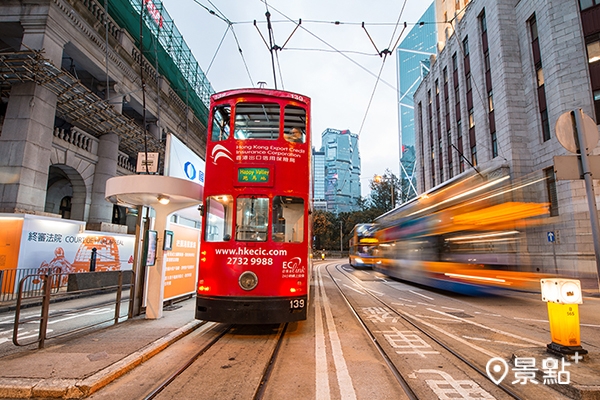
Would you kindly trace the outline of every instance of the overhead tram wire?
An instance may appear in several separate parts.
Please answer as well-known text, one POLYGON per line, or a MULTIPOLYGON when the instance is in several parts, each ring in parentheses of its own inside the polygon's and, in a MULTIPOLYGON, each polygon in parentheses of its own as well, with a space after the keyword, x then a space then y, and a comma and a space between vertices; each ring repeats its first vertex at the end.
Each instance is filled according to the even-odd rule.
MULTIPOLYGON (((370 75, 377 78, 387 86, 391 88, 395 91, 398 91, 397 87, 392 85, 386 81, 377 77, 374 73, 336 48, 317 35, 312 32, 305 27, 299 25, 299 27, 319 41, 326 45, 328 47, 348 60, 370 75)), ((295 22, 295 21, 276 8, 271 5, 271 8, 284 17, 288 19, 289 22, 295 22)), ((265 0, 261 0, 259 1, 265 2, 265 0)))
MULTIPOLYGON (((400 23, 400 19, 404 11, 406 4, 406 0, 405 0, 399 14, 397 22, 393 32, 390 38, 390 42, 387 48, 381 51, 379 51, 375 43, 369 34, 363 21, 362 28, 366 33, 379 55, 379 56, 383 58, 380 70, 378 75, 366 109, 364 117, 359 130, 358 135, 360 137, 363 128, 378 85, 386 60, 388 55, 392 54, 390 47, 393 49, 396 48, 401 37, 407 26, 406 22, 405 22, 402 30, 393 46, 391 46, 393 40, 396 33, 397 28, 400 23)), ((397 93, 400 88, 396 88, 397 93)))
MULTIPOLYGON (((254 81, 251 76, 250 72, 238 39, 233 27, 234 23, 227 18, 210 0, 207 1, 218 11, 219 15, 214 11, 199 2, 199 0, 192 0, 197 4, 206 10, 209 14, 213 15, 221 20, 226 23, 228 27, 224 34, 212 60, 209 66, 209 70, 220 49, 223 41, 228 31, 230 28, 238 49, 240 55, 252 87, 254 87, 254 81)), ((207 72, 208 75, 208 69, 207 72)))
POLYGON ((277 58, 277 64, 281 80, 283 86, 283 81, 281 69, 277 52, 279 50, 283 50, 291 38, 300 26, 302 22, 300 18, 295 28, 281 47, 274 43, 276 43, 272 26, 270 18, 271 14, 266 0, 260 0, 265 4, 266 10, 265 15, 267 19, 267 26, 269 37, 269 43, 267 43, 258 26, 255 19, 253 23, 265 45, 266 45, 270 53, 271 57, 272 68, 274 81, 274 86, 277 91, 277 82, 275 66, 275 58, 277 58))

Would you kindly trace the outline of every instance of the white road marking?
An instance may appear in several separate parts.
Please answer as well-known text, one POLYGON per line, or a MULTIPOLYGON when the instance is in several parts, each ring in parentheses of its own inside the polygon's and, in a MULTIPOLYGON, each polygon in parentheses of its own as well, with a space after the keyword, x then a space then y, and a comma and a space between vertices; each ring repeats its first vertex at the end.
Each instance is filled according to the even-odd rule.
POLYGON ((379 296, 383 296, 384 294, 380 292, 369 289, 363 288, 365 290, 369 292, 370 293, 371 293, 375 294, 379 296))
POLYGON ((315 345, 316 367, 316 399, 330 399, 330 390, 328 376, 324 329, 322 320, 321 299, 319 292, 320 284, 315 292, 315 345))
POLYGON ((407 302, 412 302, 412 300, 401 298, 396 298, 399 300, 407 302))
POLYGON ((460 309, 449 307, 442 306, 441 308, 449 310, 464 312, 464 309, 460 309))
POLYGON ((412 290, 410 290, 408 291, 414 294, 422 297, 433 301, 435 299, 419 293, 412 290))
POLYGON ((418 306, 414 305, 411 305, 399 303, 392 302, 393 305, 397 305, 401 306, 410 307, 416 308, 418 306))
MULTIPOLYGON (((508 332, 502 331, 498 329, 490 327, 462 318, 447 314, 448 317, 483 328, 491 331, 497 333, 507 336, 536 345, 545 347, 546 343, 541 342, 516 335, 508 332)), ((438 313, 442 313, 444 312, 432 309, 427 310, 438 313)))
POLYGON ((350 289, 362 295, 365 295, 365 293, 359 290, 345 284, 342 286, 344 286, 349 289, 350 289))
POLYGON ((459 321, 454 320, 450 318, 439 317, 422 315, 417 314, 418 317, 431 319, 440 320, 451 322, 455 323, 453 322, 459 323, 459 321))
POLYGON ((486 342, 493 343, 506 344, 515 346, 520 347, 530 347, 532 346, 528 344, 516 343, 512 342, 500 341, 493 340, 482 338, 478 338, 466 336, 462 336, 466 339, 486 342))
POLYGON ((354 390, 352 381, 344 358, 340 339, 339 338, 328 299, 322 279, 321 270, 319 269, 318 271, 320 295, 325 313, 331 348, 333 358, 340 391, 340 397, 343 399, 356 399, 356 394, 354 390))
POLYGON ((514 319, 519 320, 535 322, 549 323, 549 321, 547 320, 541 320, 526 318, 513 317, 514 319))

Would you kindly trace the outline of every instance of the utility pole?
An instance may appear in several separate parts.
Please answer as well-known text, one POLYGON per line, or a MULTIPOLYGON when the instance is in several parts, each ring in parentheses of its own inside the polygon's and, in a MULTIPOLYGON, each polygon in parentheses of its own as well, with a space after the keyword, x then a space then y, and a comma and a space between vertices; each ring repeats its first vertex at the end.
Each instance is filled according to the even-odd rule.
POLYGON ((341 220, 340 221, 340 257, 342 257, 343 247, 343 241, 342 224, 343 224, 341 220))

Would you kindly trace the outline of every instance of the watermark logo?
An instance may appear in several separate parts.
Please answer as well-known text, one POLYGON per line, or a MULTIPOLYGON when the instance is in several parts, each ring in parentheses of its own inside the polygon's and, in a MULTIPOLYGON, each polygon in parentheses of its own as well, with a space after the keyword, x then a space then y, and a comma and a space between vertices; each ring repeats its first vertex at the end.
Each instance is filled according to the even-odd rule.
POLYGON ((508 374, 509 368, 507 362, 503 359, 498 357, 494 357, 488 361, 486 367, 486 371, 489 378, 498 386, 508 374))
MULTIPOLYGON (((541 383, 536 378, 538 371, 543 372, 543 384, 570 384, 570 372, 565 369, 572 364, 567 362, 564 357, 560 360, 550 357, 542 360, 541 368, 536 368, 536 359, 532 357, 516 357, 514 360, 514 368, 509 368, 508 363, 503 359, 499 357, 494 357, 487 362, 486 367, 487 374, 491 381, 498 385, 504 380, 511 370, 515 378, 511 384, 526 384, 528 383, 537 384, 541 383)), ((575 364, 583 358, 577 352, 573 357, 575 364)))

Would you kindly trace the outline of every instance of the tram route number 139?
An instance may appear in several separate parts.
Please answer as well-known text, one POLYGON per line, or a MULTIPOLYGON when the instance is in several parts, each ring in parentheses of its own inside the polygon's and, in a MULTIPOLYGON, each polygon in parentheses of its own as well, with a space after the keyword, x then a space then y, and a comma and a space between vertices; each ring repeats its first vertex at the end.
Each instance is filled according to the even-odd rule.
POLYGON ((303 299, 292 299, 294 300, 290 300, 290 308, 293 309, 300 309, 304 308, 305 304, 305 300, 303 299))

